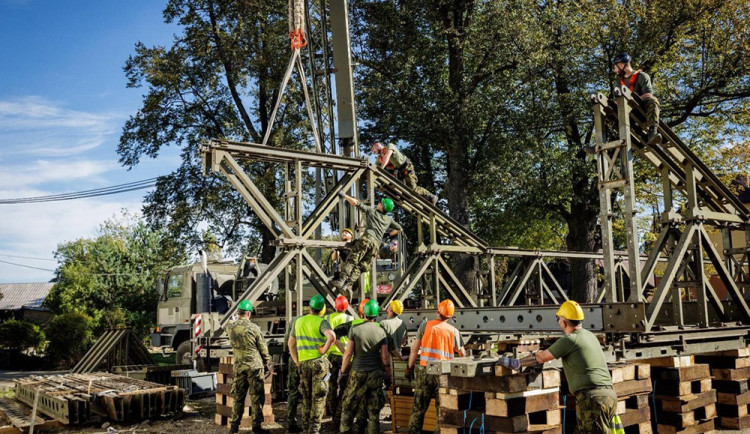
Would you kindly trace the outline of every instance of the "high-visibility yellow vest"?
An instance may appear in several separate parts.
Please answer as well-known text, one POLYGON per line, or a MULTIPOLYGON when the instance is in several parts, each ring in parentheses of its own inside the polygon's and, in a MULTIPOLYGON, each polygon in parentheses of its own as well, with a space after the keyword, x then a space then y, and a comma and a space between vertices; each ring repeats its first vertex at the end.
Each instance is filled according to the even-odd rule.
POLYGON ((610 434, 625 434, 625 432, 621 419, 619 415, 615 415, 610 422, 610 434))
POLYGON ((309 314, 297 319, 295 323, 295 336, 297 344, 296 346, 298 354, 299 362, 316 359, 322 357, 318 350, 318 348, 326 343, 327 338, 319 332, 323 318, 316 315, 309 314))
MULTIPOLYGON (((348 315, 342 312, 336 312, 327 316, 326 318, 330 325, 333 330, 338 326, 347 322, 352 319, 348 315)), ((336 355, 343 356, 343 353, 334 345, 332 345, 327 354, 332 354, 336 355)), ((348 342, 347 336, 337 337, 345 349, 348 342)))

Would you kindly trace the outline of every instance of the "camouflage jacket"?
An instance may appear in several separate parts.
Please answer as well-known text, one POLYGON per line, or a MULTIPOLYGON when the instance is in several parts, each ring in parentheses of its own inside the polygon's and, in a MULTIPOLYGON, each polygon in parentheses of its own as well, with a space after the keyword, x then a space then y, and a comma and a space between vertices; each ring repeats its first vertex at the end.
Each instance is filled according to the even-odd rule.
POLYGON ((267 345, 259 327, 248 319, 240 318, 227 326, 227 332, 233 349, 235 365, 245 365, 253 369, 263 369, 270 359, 267 345))

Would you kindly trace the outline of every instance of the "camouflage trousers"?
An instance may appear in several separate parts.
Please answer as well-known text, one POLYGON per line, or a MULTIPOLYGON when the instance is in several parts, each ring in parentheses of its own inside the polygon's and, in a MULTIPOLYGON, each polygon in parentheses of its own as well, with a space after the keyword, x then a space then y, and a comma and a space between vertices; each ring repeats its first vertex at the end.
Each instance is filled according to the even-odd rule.
POLYGON ((337 382, 343 359, 343 355, 333 354, 329 354, 327 357, 331 365, 330 374, 329 388, 326 400, 326 411, 328 415, 332 417, 333 425, 334 427, 338 426, 341 416, 342 407, 340 404, 340 399, 344 392, 344 390, 339 390, 337 382))
POLYGON ((301 362, 299 369, 299 376, 300 380, 299 391, 302 401, 301 417, 302 427, 307 433, 318 433, 320 430, 321 422, 325 409, 325 403, 330 377, 330 363, 326 357, 301 362))
POLYGON ((290 356, 288 363, 287 390, 288 388, 287 413, 287 418, 289 426, 299 425, 297 418, 297 412, 300 398, 299 389, 300 379, 298 369, 290 356))
POLYGON ((617 396, 612 387, 600 387, 598 388, 579 391, 575 393, 576 401, 576 412, 577 422, 575 430, 575 434, 609 434, 611 429, 610 423, 616 414, 617 400, 617 396))
POLYGON ((654 125, 658 126, 660 117, 660 103, 658 99, 652 96, 644 100, 644 104, 646 108, 646 117, 648 126, 654 125))
POLYGON ((418 185, 418 181, 412 161, 408 161, 396 170, 395 174, 397 178, 410 188, 416 193, 420 195, 425 196, 429 199, 432 194, 426 189, 418 185))
POLYGON ((339 427, 339 433, 346 433, 354 432, 353 423, 356 414, 358 425, 363 425, 366 420, 366 434, 375 434, 379 433, 379 415, 385 403, 385 398, 383 391, 384 372, 380 370, 367 372, 351 371, 341 405, 342 409, 341 420, 339 427), (364 415, 362 411, 357 411, 358 407, 367 411, 364 415))
POLYGON ((245 397, 249 394, 251 402, 250 407, 252 419, 252 424, 254 428, 260 428, 263 421, 263 417, 262 408, 265 402, 264 375, 264 369, 252 369, 246 365, 233 365, 234 378, 231 386, 231 390, 234 400, 231 423, 234 426, 239 426, 241 422, 244 411, 245 397))
POLYGON ((357 240, 341 269, 340 274, 341 278, 353 282, 360 278, 360 274, 369 270, 372 258, 379 252, 381 241, 366 235, 357 240))
MULTIPOLYGON (((425 415, 430 403, 431 399, 435 399, 435 403, 438 411, 438 420, 440 420, 439 407, 440 407, 439 398, 439 376, 427 374, 425 366, 417 365, 415 368, 415 379, 416 383, 415 388, 414 403, 408 429, 408 434, 421 434, 425 415)), ((435 430, 435 434, 440 433, 439 423, 435 430)))

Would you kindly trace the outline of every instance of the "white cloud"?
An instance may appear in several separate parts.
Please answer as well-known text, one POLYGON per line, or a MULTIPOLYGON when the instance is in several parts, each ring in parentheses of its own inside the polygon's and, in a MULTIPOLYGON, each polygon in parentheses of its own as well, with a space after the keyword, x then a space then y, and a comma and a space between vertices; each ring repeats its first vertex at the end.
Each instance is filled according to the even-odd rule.
POLYGON ((29 155, 62 156, 76 155, 95 149, 113 138, 118 133, 124 116, 112 113, 93 113, 71 110, 59 104, 37 96, 29 96, 10 100, 0 101, 0 149, 4 150, 4 155, 29 155))
MULTIPOLYGON (((120 215, 122 208, 134 212, 139 212, 141 192, 131 193, 120 201, 111 201, 99 198, 71 201, 17 205, 0 205, 0 241, 0 254, 52 259, 58 244, 84 237, 94 237, 99 227, 106 219, 120 215)), ((53 277, 53 272, 25 268, 0 262, 0 282, 6 283, 17 282, 40 282, 47 281, 53 277)), ((0 260, 42 268, 53 269, 58 265, 54 262, 33 260, 0 256, 0 260)))

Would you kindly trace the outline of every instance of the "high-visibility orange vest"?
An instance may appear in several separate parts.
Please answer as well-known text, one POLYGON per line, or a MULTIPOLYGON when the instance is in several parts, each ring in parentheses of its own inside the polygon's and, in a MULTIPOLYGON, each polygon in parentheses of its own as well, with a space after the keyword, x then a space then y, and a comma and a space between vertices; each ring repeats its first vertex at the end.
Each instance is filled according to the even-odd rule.
POLYGON ((628 86, 630 91, 633 92, 634 90, 638 74, 643 70, 639 69, 632 74, 629 80, 629 83, 625 81, 625 79, 620 77, 620 81, 621 85, 626 85, 628 86))
MULTIPOLYGON (((382 165, 384 159, 384 155, 387 151, 387 149, 384 149, 379 155, 377 160, 379 165, 383 166, 382 165)), ((393 164, 391 160, 389 158, 389 161, 387 165, 386 164, 386 169, 391 170, 396 170, 396 168, 393 164)))
POLYGON ((420 366, 426 366, 428 361, 439 360, 450 360, 454 358, 454 327, 446 322, 435 319, 427 322, 423 336, 421 340, 419 349, 420 353, 420 366))

